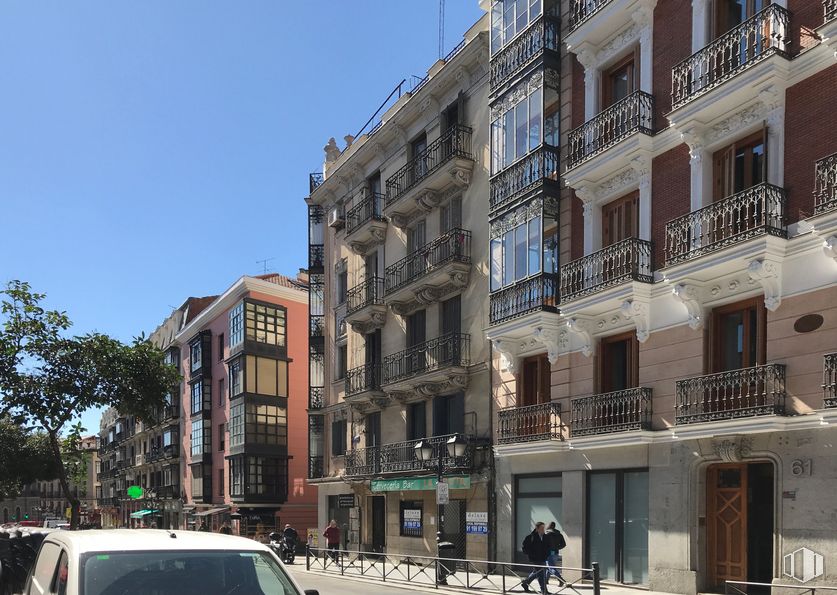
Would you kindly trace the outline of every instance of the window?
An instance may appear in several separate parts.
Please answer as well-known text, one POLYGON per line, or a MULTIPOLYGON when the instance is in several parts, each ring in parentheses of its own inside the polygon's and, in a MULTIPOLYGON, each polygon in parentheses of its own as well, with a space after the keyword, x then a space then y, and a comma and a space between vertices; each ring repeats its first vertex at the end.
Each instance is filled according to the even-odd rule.
POLYGON ((201 337, 190 344, 190 370, 194 372, 200 369, 202 365, 202 342, 201 337))
POLYGON ((230 447, 240 446, 244 444, 245 437, 244 434, 244 424, 245 406, 243 402, 239 402, 231 406, 230 413, 229 431, 230 437, 230 447))
POLYGON ((551 367, 547 355, 542 354, 524 359, 519 377, 518 406, 526 406, 551 402, 551 367))
POLYGON ((345 303, 347 299, 347 294, 348 274, 347 270, 343 270, 337 275, 336 294, 336 304, 341 305, 345 303))
POLYGON ((192 484, 191 488, 192 496, 195 499, 202 498, 204 494, 203 475, 203 466, 199 464, 191 466, 192 472, 192 484))
POLYGON ((426 402, 417 402, 409 405, 407 409, 407 440, 415 440, 425 438, 427 433, 426 410, 426 402))
POLYGON ((225 424, 221 423, 218 427, 218 441, 219 443, 218 450, 222 452, 225 450, 225 440, 226 436, 225 431, 225 424))
POLYGON ((191 396, 191 414, 194 415, 200 413, 205 410, 208 410, 211 406, 211 385, 209 380, 202 380, 192 384, 190 388, 191 396))
POLYGON ((632 54, 619 62, 603 73, 602 110, 616 103, 634 92, 636 88, 635 55, 632 54))
POLYGON ((225 484, 224 469, 218 469, 218 482, 217 495, 220 497, 224 497, 225 493, 225 484))
POLYGON ((491 9, 491 49, 492 55, 508 43, 518 34, 527 28, 541 13, 541 0, 494 0, 491 9))
POLYGON ((245 439, 249 443, 283 446, 287 445, 287 413, 285 408, 272 405, 267 405, 247 403, 245 407, 245 439))
POLYGON ((336 379, 339 380, 345 378, 347 371, 347 345, 340 345, 335 352, 337 361, 336 362, 336 379))
POLYGON ((284 498, 287 493, 287 459, 255 456, 247 458, 247 478, 246 491, 248 495, 254 495, 278 498, 284 498))
POLYGON ((713 372, 730 371, 764 364, 766 360, 766 310, 763 299, 753 299, 718 308, 712 312, 712 347, 710 355, 710 361, 713 372))
POLYGON ((462 224, 462 202, 460 196, 456 196, 440 208, 440 234, 444 234, 456 228, 461 228, 462 224))
POLYGON ((218 407, 224 407, 226 394, 225 387, 225 380, 226 379, 222 378, 218 380, 218 407))
POLYGON ((541 217, 537 216, 507 231, 500 237, 491 239, 491 291, 495 291, 505 286, 511 285, 518 281, 541 272, 541 251, 545 249, 541 244, 541 217))
POLYGON ((540 146, 542 142, 543 113, 543 88, 537 88, 491 122, 492 160, 492 174, 500 171, 528 153, 540 146))
POLYGON ((287 397, 288 381, 288 361, 266 357, 246 355, 245 391, 250 394, 257 394, 267 396, 287 397))
POLYGON ((460 392, 450 395, 438 396, 433 399, 433 436, 442 436, 459 433, 464 433, 464 393, 460 392))
POLYGON ((639 217, 639 192, 637 191, 602 206, 602 246, 606 247, 626 239, 639 237, 638 221, 639 217))
POLYGON ((224 352, 225 344, 224 340, 225 338, 222 332, 218 337, 218 358, 217 356, 218 361, 223 361, 224 357, 224 352))
POLYGON ((268 305, 245 302, 245 335, 246 339, 269 345, 285 346, 285 324, 286 312, 284 308, 268 305))
MULTIPOLYGON (((630 332, 624 334, 603 338, 599 346, 599 393, 605 393, 619 391, 638 386, 638 343, 635 332, 630 332)), ((607 416, 609 414, 603 411, 603 415, 607 416)))
POLYGON ((177 436, 177 428, 169 428, 164 431, 162 437, 162 443, 164 448, 168 448, 174 446, 178 439, 177 436))
POLYGON ((244 482, 245 458, 242 456, 230 458, 230 495, 233 497, 244 497, 244 482))
MULTIPOLYGON (((713 199, 717 201, 752 187, 766 181, 766 165, 767 131, 764 127, 761 132, 736 142, 716 152, 713 161, 714 168, 713 175, 714 182, 713 199)), ((732 227, 736 225, 736 221, 730 221, 728 225, 732 227)), ((754 217, 742 215, 741 218, 754 217)))
POLYGON ((718 37, 752 17, 758 12, 765 8, 770 2, 770 0, 716 0, 714 4, 713 34, 713 39, 718 37))
POLYGON ((229 313, 229 327, 230 347, 231 349, 243 343, 244 337, 244 303, 242 302, 235 306, 229 313))
POLYGON ((400 501, 400 535, 407 537, 423 537, 423 501, 400 501))
POLYGON ((229 363, 230 391, 230 398, 235 397, 243 392, 243 385, 242 362, 241 358, 229 363))
MULTIPOLYGON (((562 495, 562 478, 560 474, 551 474, 538 476, 520 475, 515 476, 514 507, 514 526, 515 544, 520 544, 527 534, 531 533, 534 528, 536 522, 545 522, 547 525, 554 520, 561 531, 562 495)), ((525 559, 525 555, 516 547, 515 561, 522 563, 525 559)))
POLYGON ((341 456, 345 454, 346 450, 346 436, 347 424, 346 420, 338 420, 332 422, 331 427, 332 449, 332 456, 341 456))
POLYGON ((211 420, 196 419, 191 422, 191 447, 190 452, 193 457, 211 453, 211 420))

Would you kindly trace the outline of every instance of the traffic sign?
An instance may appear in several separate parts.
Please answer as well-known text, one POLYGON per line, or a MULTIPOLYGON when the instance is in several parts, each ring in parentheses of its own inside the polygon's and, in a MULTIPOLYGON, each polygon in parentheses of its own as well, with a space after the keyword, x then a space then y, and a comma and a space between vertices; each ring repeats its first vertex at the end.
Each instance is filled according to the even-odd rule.
POLYGON ((440 481, 437 485, 437 504, 441 505, 448 504, 449 500, 449 485, 443 481, 440 481))

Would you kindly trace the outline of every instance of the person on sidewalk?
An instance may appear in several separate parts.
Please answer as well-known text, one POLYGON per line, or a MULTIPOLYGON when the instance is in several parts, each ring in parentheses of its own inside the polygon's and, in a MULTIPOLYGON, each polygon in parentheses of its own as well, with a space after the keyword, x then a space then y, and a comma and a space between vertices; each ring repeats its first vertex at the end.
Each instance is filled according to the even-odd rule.
POLYGON ((338 560, 340 541, 340 531, 336 520, 332 519, 322 535, 326 538, 327 549, 329 550, 329 554, 333 562, 337 564, 338 560))
POLYGON ((557 529, 555 521, 551 521, 546 530, 549 546, 549 551, 547 559, 547 583, 550 576, 555 576, 559 581, 560 586, 566 584, 560 572, 559 563, 559 551, 566 547, 566 542, 564 537, 561 532, 557 529))
POLYGON ((533 566, 527 578, 521 582, 521 586, 526 593, 530 591, 529 584, 536 578, 540 587, 540 593, 547 594, 546 585, 546 575, 544 566, 546 562, 549 552, 549 539, 545 532, 545 524, 540 521, 536 523, 534 531, 525 537, 522 545, 522 549, 533 566))

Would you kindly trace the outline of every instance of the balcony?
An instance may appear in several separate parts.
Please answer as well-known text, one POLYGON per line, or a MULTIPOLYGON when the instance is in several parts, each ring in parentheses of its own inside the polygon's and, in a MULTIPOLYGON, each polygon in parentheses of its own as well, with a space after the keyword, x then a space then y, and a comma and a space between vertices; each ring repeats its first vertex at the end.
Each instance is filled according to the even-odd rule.
POLYGON ((490 304, 489 321, 492 326, 537 311, 557 312, 559 283, 557 274, 542 273, 490 294, 490 304))
POLYGON ((468 285, 471 266, 471 231, 455 228, 408 255, 399 261, 387 267, 385 271, 385 300, 398 315, 406 315, 419 308, 461 290, 468 285))
MULTIPOLYGON (((815 165, 815 185, 814 192, 815 202, 814 213, 817 215, 837 209, 837 152, 817 161, 815 165)), ((837 5, 837 0, 834 0, 834 4, 837 5)))
POLYGON ((308 456, 308 479, 318 479, 324 477, 324 460, 322 456, 308 456))
POLYGON ((492 58, 490 64, 490 89, 495 92, 499 87, 523 70, 541 56, 544 50, 548 50, 556 52, 560 51, 560 22, 556 19, 549 17, 541 16, 531 24, 529 28, 515 39, 492 58))
POLYGON ((837 18, 837 0, 823 0, 824 18, 824 22, 828 22, 836 18, 837 18))
POLYGON ((322 172, 314 172, 309 174, 309 194, 314 192, 324 181, 324 176, 322 172))
POLYGON ((640 133, 650 136, 654 134, 655 125, 654 106, 654 96, 642 91, 637 91, 607 108, 581 126, 571 131, 568 136, 569 150, 567 168, 571 169, 603 152, 635 134, 640 133))
POLYGON ((309 389, 309 398, 308 409, 311 411, 320 411, 324 406, 324 387, 311 386, 309 389))
POLYGON ((324 269, 324 244, 309 244, 309 256, 308 260, 309 264, 309 269, 313 274, 322 273, 324 269))
MULTIPOLYGON (((446 442, 455 435, 445 435, 351 450, 347 451, 345 457, 345 475, 349 477, 367 477, 376 475, 397 474, 416 472, 426 473, 430 468, 416 457, 415 447, 421 441, 429 442, 433 448, 431 460, 437 462, 440 449, 443 455, 442 459, 443 473, 466 473, 474 470, 474 454, 475 448, 473 441, 469 440, 467 449, 462 457, 452 457, 447 454, 446 442)), ((435 463, 432 470, 436 469, 435 463)))
POLYGON ((832 353, 824 356, 823 384, 824 398, 824 406, 827 408, 837 408, 837 353, 832 353))
POLYGON ((651 242, 631 237, 596 252, 571 262, 561 268, 560 294, 562 304, 606 289, 630 281, 653 283, 651 251, 651 242))
POLYGON ((666 224, 666 266, 693 259, 759 236, 767 235, 786 238, 785 210, 786 194, 784 189, 767 183, 762 183, 671 221, 666 224))
POLYGON ((789 59, 788 51, 790 47, 790 15, 786 9, 776 4, 771 4, 752 17, 714 40, 708 45, 674 67, 672 73, 672 106, 675 110, 726 82, 775 54, 789 59))
POLYGON ((351 369, 347 371, 345 381, 345 399, 355 402, 358 401, 371 401, 378 397, 383 397, 384 393, 381 390, 381 364, 372 362, 351 369))
POLYGON ((435 394, 431 387, 439 389, 464 389, 467 385, 467 373, 464 368, 469 365, 470 335, 456 332, 452 332, 408 348, 402 351, 386 356, 383 361, 382 372, 382 387, 386 393, 424 393, 435 394))
POLYGON ((384 326, 386 319, 386 306, 384 302, 384 289, 385 285, 384 278, 375 276, 369 278, 352 288, 347 293, 346 321, 358 333, 365 334, 384 326))
POLYGON ((379 193, 366 193, 353 207, 346 212, 346 234, 347 240, 352 250, 359 254, 364 255, 371 250, 385 241, 387 223, 382 214, 385 197, 379 193))
POLYGON ((632 388, 624 390, 572 399, 571 403, 572 415, 571 429, 573 437, 594 435, 637 430, 651 430, 651 404, 652 390, 648 388, 632 388))
POLYGON ((411 216, 418 212, 422 212, 437 205, 441 199, 441 192, 451 186, 467 187, 470 183, 470 179, 474 161, 471 149, 471 128, 461 125, 455 125, 445 132, 421 153, 413 158, 386 181, 386 192, 385 211, 397 227, 404 227, 411 216))
POLYGON ((685 379, 676 382, 675 413, 675 424, 683 424, 768 415, 783 415, 785 396, 785 366, 780 364, 769 364, 685 379))
POLYGON ((545 440, 564 440, 564 426, 561 419, 560 402, 550 402, 520 407, 515 406, 503 408, 498 411, 498 422, 497 439, 499 444, 506 444, 521 443, 545 440))
POLYGON ((516 199, 538 189, 542 188, 545 184, 554 183, 556 187, 556 191, 561 189, 557 185, 560 167, 559 162, 560 153, 558 149, 553 147, 544 145, 540 148, 528 154, 507 168, 492 177, 490 181, 489 210, 493 212, 511 203, 516 199))

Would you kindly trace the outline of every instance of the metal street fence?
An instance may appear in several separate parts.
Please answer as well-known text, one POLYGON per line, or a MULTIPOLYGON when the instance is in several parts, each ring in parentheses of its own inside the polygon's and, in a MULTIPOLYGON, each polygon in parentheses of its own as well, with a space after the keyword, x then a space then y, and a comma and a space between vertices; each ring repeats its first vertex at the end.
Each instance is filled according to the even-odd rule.
POLYGON ((733 581, 725 581, 725 595, 752 595, 755 591, 749 587, 758 587, 765 588, 768 593, 780 592, 784 589, 790 589, 794 595, 815 595, 818 593, 837 593, 837 587, 821 586, 813 586, 785 585, 768 583, 733 581))
MULTIPOLYGON (((306 570, 392 582, 405 582, 424 585, 434 588, 447 587, 470 589, 486 593, 502 593, 517 592, 534 569, 543 572, 557 571, 560 577, 546 573, 547 578, 559 583, 558 590, 551 589, 551 593, 573 593, 581 595, 577 588, 583 588, 589 594, 592 586, 592 595, 601 595, 599 563, 593 562, 590 568, 553 567, 538 565, 438 557, 389 554, 363 551, 331 550, 306 547, 306 570)), ((530 582, 537 584, 536 578, 530 582)))

